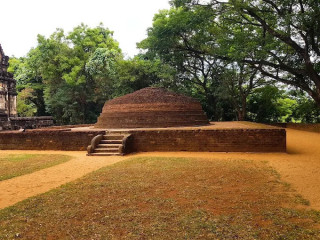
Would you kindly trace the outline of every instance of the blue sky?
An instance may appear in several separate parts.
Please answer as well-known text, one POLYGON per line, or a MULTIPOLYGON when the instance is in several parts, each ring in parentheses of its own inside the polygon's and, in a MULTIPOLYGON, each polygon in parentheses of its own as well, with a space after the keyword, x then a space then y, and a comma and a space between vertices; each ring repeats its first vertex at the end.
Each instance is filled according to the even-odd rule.
POLYGON ((161 9, 169 9, 168 0, 68 0, 10 0, 1 2, 2 19, 0 34, 0 41, 6 55, 20 57, 26 55, 30 48, 36 46, 37 40, 37 34, 48 36, 58 28, 62 28, 67 32, 71 31, 74 27, 84 23, 91 27, 95 27, 101 22, 107 27, 114 32, 114 37, 120 44, 121 48, 127 57, 137 54, 136 43, 145 38, 147 28, 152 26, 152 17, 161 9))

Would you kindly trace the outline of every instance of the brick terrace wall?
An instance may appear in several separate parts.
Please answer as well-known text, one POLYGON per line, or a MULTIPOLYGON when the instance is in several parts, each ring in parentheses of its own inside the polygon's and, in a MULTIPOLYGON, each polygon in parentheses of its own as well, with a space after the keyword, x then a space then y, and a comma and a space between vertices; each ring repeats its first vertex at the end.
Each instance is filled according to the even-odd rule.
POLYGON ((286 134, 285 129, 228 129, 226 130, 185 130, 137 131, 130 131, 132 137, 128 145, 129 149, 133 152, 164 151, 170 151, 219 152, 286 152, 286 134))
MULTIPOLYGON (((146 130, 148 131, 138 130, 130 131, 132 137, 128 143, 129 151, 132 152, 167 151, 222 152, 286 152, 286 134, 285 129, 229 129, 227 130, 146 130)), ((77 131, 55 130, 32 130, 24 132, 4 132, 0 133, 0 150, 58 150, 81 151, 85 151, 94 136, 106 133, 103 131, 77 131)))
POLYGON ((41 130, 32 130, 34 131, 18 132, 0 132, 0 149, 3 150, 61 150, 78 151, 82 151, 86 150, 91 141, 93 137, 99 134, 105 134, 105 131, 88 131, 84 132, 70 131, 41 130))

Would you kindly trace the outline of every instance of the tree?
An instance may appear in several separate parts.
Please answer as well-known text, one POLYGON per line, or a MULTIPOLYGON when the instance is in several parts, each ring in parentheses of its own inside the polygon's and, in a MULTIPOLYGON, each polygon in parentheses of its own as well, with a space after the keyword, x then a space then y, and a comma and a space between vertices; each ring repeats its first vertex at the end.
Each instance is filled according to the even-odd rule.
MULTIPOLYGON (((25 99, 24 101, 29 102, 29 106, 33 105, 31 107, 36 109, 32 111, 32 115, 43 116, 48 114, 45 109, 44 96, 43 89, 44 91, 44 85, 41 77, 39 74, 39 67, 37 63, 34 58, 35 57, 34 50, 31 50, 26 57, 20 58, 10 58, 10 65, 8 69, 9 72, 13 73, 15 78, 17 82, 17 86, 16 86, 18 93, 18 103, 19 105, 20 91, 21 93, 21 97, 25 99), (22 92, 26 89, 26 93, 22 93, 22 92)), ((19 106, 17 110, 19 115, 26 115, 22 112, 19 112, 19 106)), ((31 116, 30 114, 27 115, 31 116)))
POLYGON ((295 100, 297 104, 292 114, 291 120, 295 122, 314 123, 320 123, 320 108, 318 108, 315 102, 307 95, 302 91, 298 89, 293 89, 288 92, 291 98, 291 99, 295 100))
POLYGON ((28 107, 32 107, 33 111, 36 115, 41 109, 37 103, 43 99, 43 108, 55 118, 58 124, 71 124, 95 122, 106 100, 138 90, 152 85, 162 86, 174 88, 172 80, 176 73, 173 68, 156 59, 148 60, 138 56, 132 59, 124 60, 118 44, 112 37, 112 32, 101 25, 95 28, 89 28, 84 25, 80 25, 67 35, 62 29, 57 29, 49 38, 39 35, 37 48, 31 49, 26 57, 18 59, 12 58, 10 68, 18 82, 18 90, 24 97, 20 99, 21 111, 26 112, 28 107), (35 106, 37 111, 34 111, 35 106))
POLYGON ((201 90, 205 97, 206 101, 206 111, 210 117, 217 119, 217 89, 221 82, 221 77, 224 70, 224 63, 208 53, 207 49, 214 48, 215 43, 213 38, 211 21, 217 16, 211 12, 201 8, 190 9, 182 7, 174 7, 169 10, 164 10, 155 15, 152 28, 148 29, 148 37, 137 45, 141 48, 147 49, 146 56, 151 59, 159 57, 163 62, 172 66, 177 70, 179 81, 184 85, 194 85, 196 89, 201 90))
POLYGON ((95 122, 98 114, 99 114, 104 103, 107 98, 106 93, 106 86, 111 86, 110 81, 112 74, 113 62, 118 58, 122 58, 122 54, 117 42, 112 37, 112 32, 100 25, 94 29, 82 24, 65 36, 63 29, 58 29, 48 38, 38 35, 38 46, 30 51, 29 56, 30 60, 38 67, 38 75, 42 80, 45 85, 44 92, 44 98, 47 111, 53 115, 59 124, 66 123, 71 124, 95 122))
POLYGON ((33 92, 34 90, 31 88, 24 88, 23 90, 18 93, 17 100, 17 110, 19 117, 31 117, 35 116, 37 112, 37 108, 33 101, 36 97, 33 92))
MULTIPOLYGON (((231 43, 230 48, 234 53, 243 57, 242 61, 257 69, 266 77, 291 86, 297 87, 308 93, 320 108, 320 16, 320 2, 312 0, 237 0, 221 1, 213 0, 209 1, 195 0, 177 0, 176 2, 187 4, 189 6, 203 6, 215 13, 220 12, 218 20, 220 24, 226 32, 225 36, 224 43, 231 43), (245 35, 243 35, 234 29, 241 29, 245 35), (238 43, 244 43, 243 47, 238 43)), ((235 56, 229 52, 226 54, 221 54, 221 58, 231 58, 235 56)))
POLYGON ((143 56, 137 56, 132 59, 122 60, 118 62, 117 68, 117 80, 115 83, 115 95, 117 96, 122 95, 133 92, 146 87, 152 86, 156 86, 174 89, 177 90, 174 79, 176 75, 176 72, 174 68, 168 65, 163 63, 160 59, 152 59, 154 60, 143 59, 143 56))
POLYGON ((267 123, 272 122, 286 122, 294 120, 293 115, 297 107, 297 101, 291 98, 286 91, 282 90, 275 86, 266 86, 259 88, 255 89, 253 93, 248 100, 249 119, 256 122, 263 122, 267 123))
POLYGON ((249 68, 249 67, 242 63, 238 63, 234 62, 235 63, 229 64, 229 65, 224 76, 224 80, 223 83, 224 87, 222 90, 222 94, 227 93, 223 96, 229 99, 233 107, 236 112, 236 118, 238 121, 242 121, 246 120, 247 116, 247 102, 248 98, 252 93, 255 88, 260 87, 265 83, 264 79, 258 74, 257 75, 257 70, 249 68))
POLYGON ((242 24, 254 24, 262 30, 261 39, 268 37, 263 35, 268 35, 272 38, 271 47, 269 42, 267 46, 261 46, 263 52, 264 58, 252 59, 246 59, 247 62, 252 64, 256 68, 257 68, 265 75, 283 83, 298 87, 307 92, 315 101, 320 107, 320 67, 319 63, 320 55, 320 46, 319 42, 320 34, 320 5, 319 1, 300 0, 281 0, 271 1, 267 0, 259 1, 243 1, 233 0, 229 2, 234 5, 235 9, 240 16, 244 17, 242 24))

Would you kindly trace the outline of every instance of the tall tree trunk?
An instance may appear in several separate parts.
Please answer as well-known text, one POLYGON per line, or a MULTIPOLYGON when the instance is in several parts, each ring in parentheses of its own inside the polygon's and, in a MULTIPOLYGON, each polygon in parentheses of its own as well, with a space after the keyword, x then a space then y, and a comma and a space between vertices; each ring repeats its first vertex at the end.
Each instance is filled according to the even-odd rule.
POLYGON ((217 116, 217 102, 215 96, 212 95, 214 94, 207 92, 209 91, 205 91, 206 93, 206 100, 208 108, 207 111, 207 115, 209 118, 209 120, 213 120, 215 121, 219 120, 219 116, 217 116))
POLYGON ((246 96, 242 96, 241 107, 238 112, 238 121, 245 121, 246 119, 246 104, 247 106, 246 100, 246 96))

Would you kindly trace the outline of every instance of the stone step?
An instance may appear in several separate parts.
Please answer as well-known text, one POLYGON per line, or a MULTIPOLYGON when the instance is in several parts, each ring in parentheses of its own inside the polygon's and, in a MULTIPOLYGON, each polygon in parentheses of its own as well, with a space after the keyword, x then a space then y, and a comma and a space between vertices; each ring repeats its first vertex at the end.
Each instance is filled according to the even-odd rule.
POLYGON ((122 154, 118 153, 106 152, 104 153, 96 153, 86 154, 89 156, 122 156, 122 154))
POLYGON ((102 143, 98 144, 96 148, 118 148, 123 144, 100 144, 102 143))
POLYGON ((107 134, 109 135, 104 135, 103 138, 105 140, 121 140, 125 137, 123 135, 115 134, 107 134))
POLYGON ((93 151, 93 153, 89 153, 88 156, 112 156, 116 155, 118 156, 123 155, 120 151, 122 144, 123 139, 126 135, 125 133, 121 133, 115 132, 115 133, 107 131, 105 135, 103 135, 103 139, 101 140, 93 151))
POLYGON ((99 151, 99 153, 104 152, 112 152, 119 153, 119 148, 96 148, 95 150, 94 148, 94 153, 98 153, 99 151))
POLYGON ((117 129, 113 129, 109 130, 109 135, 120 135, 124 137, 127 135, 128 135, 128 131, 127 130, 117 129))
POLYGON ((122 140, 102 140, 101 139, 100 144, 120 144, 121 145, 122 144, 122 140))

